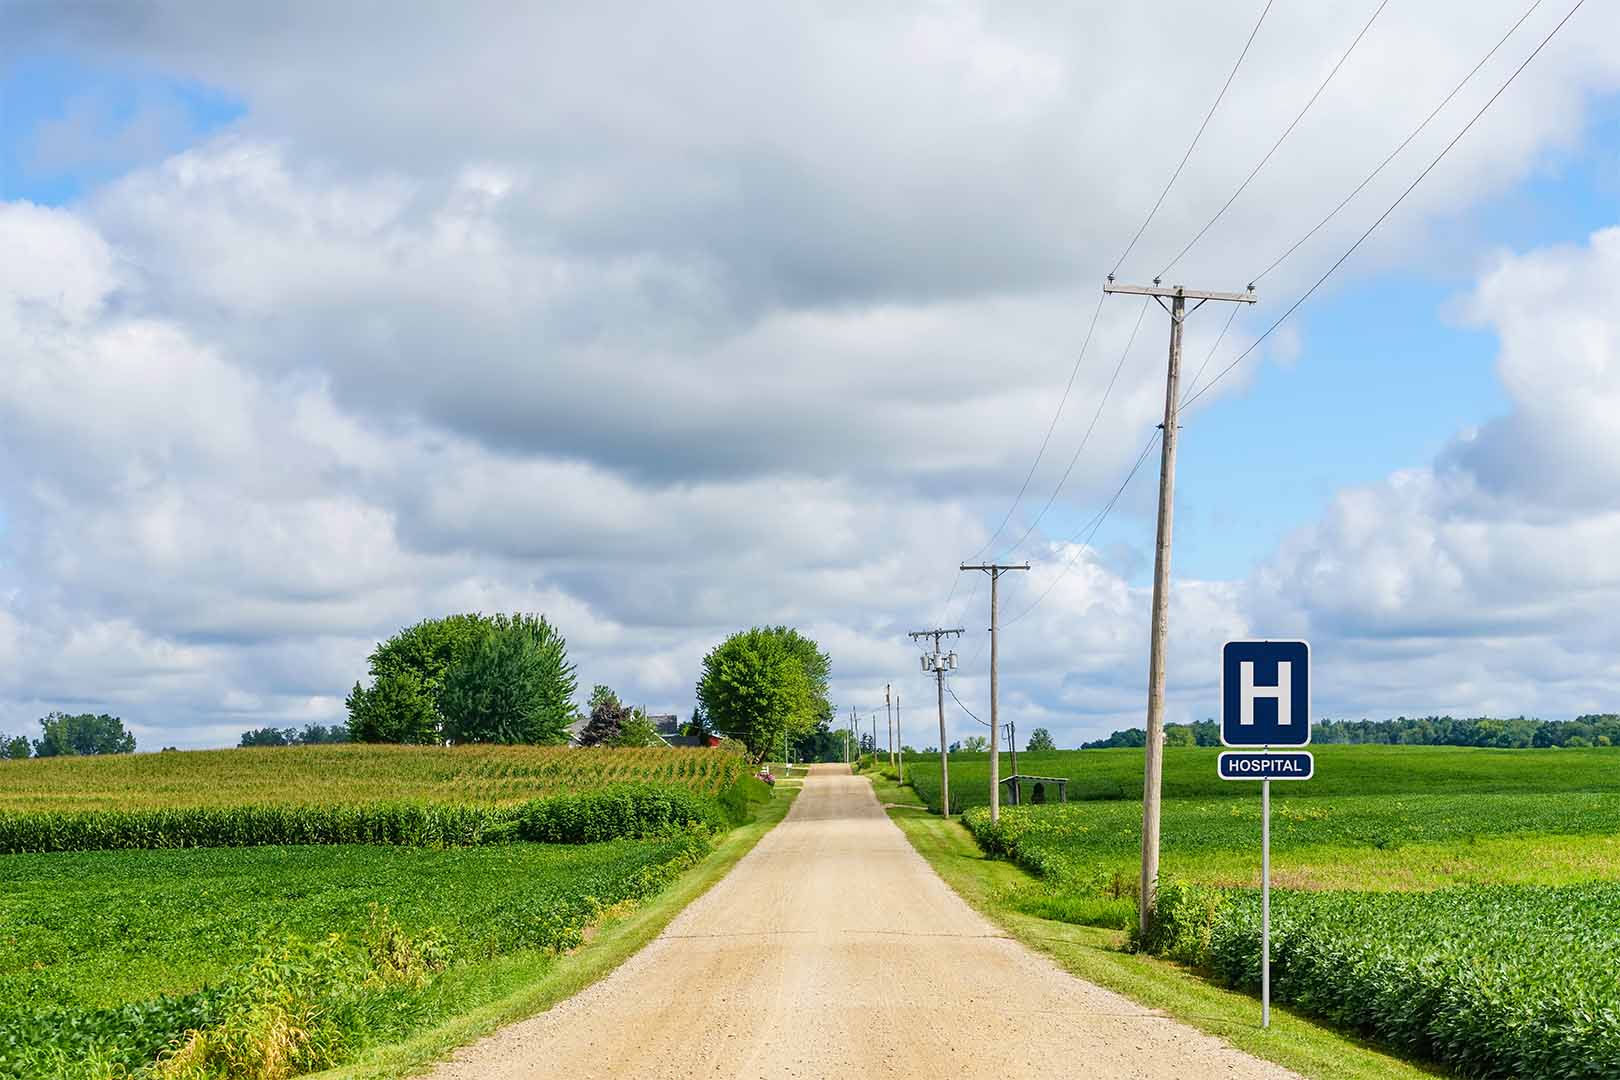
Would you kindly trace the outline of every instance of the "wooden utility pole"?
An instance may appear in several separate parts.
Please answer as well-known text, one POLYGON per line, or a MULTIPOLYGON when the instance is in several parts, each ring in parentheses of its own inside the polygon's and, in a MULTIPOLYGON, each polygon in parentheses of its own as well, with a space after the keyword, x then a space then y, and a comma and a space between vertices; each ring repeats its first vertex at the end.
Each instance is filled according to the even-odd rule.
POLYGON ((1146 733, 1139 919, 1141 934, 1146 935, 1152 923, 1158 873, 1162 787, 1162 765, 1167 625, 1178 410, 1182 333, 1187 299, 1197 300, 1194 311, 1210 300, 1251 304, 1258 301, 1251 285, 1245 292, 1215 292, 1188 290, 1181 286, 1163 287, 1156 278, 1152 286, 1117 285, 1110 274, 1103 292, 1150 296, 1171 315, 1167 384, 1161 446, 1161 464, 1150 641, 1150 663, 1146 733))
POLYGON ((886 709, 888 713, 888 754, 890 766, 895 767, 895 726, 894 713, 891 698, 891 684, 885 684, 885 695, 886 709))
POLYGON ((990 751, 989 804, 992 823, 999 820, 999 781, 998 664, 998 582, 1001 573, 1016 570, 1026 571, 1030 569, 1028 562, 1017 565, 991 564, 959 564, 960 571, 974 570, 987 572, 991 578, 990 672, 990 751))
POLYGON ((904 785, 903 744, 901 734, 900 709, 900 697, 897 693, 894 698, 895 721, 894 730, 894 741, 896 756, 896 768, 897 782, 904 785))
POLYGON ((941 816, 948 818, 950 810, 948 763, 948 754, 943 704, 943 680, 946 670, 955 668, 955 654, 941 652, 941 638, 952 635, 959 637, 964 633, 962 628, 947 629, 938 628, 931 630, 911 632, 907 635, 916 641, 926 637, 933 637, 934 653, 922 656, 922 667, 925 672, 933 672, 936 676, 938 704, 939 741, 941 787, 941 816))
POLYGON ((1011 763, 1014 777, 1019 775, 1017 760, 1016 735, 1016 722, 1010 721, 1008 725, 1008 740, 1011 753, 1011 763))

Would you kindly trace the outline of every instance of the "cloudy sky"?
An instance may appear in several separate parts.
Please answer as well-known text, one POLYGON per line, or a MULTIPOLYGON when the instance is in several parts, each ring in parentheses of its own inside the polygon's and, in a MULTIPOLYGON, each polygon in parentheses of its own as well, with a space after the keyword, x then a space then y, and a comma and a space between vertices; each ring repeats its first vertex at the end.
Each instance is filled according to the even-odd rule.
MULTIPOLYGON (((1263 4, 222 4, 10 1, 0 17, 0 730, 29 730, 48 709, 113 711, 145 747, 230 745, 245 728, 335 721, 374 641, 423 616, 463 610, 544 611, 566 634, 584 686, 607 681, 633 701, 688 714, 702 653, 734 628, 796 623, 831 651, 837 704, 871 710, 893 682, 915 744, 932 743, 932 694, 905 631, 964 625, 955 691, 975 713, 987 707, 988 589, 963 558, 1029 559, 1033 570, 1003 582, 1003 713, 1070 743, 1143 721, 1156 451, 1092 529, 1149 441, 1162 412, 1166 316, 1128 296, 1098 301, 1105 274, 1259 293, 1252 311, 1209 306, 1188 319, 1187 370, 1209 388, 1182 418, 1170 663, 1170 720, 1213 716, 1219 642, 1234 635, 1305 636, 1312 642, 1317 716, 1620 711, 1620 224, 1620 11, 1587 3, 1431 174, 1305 305, 1214 383, 1411 183, 1569 11, 1572 0, 1312 4, 1275 0, 1182 174, 1119 263, 1232 69, 1263 4), (1446 107, 1340 214, 1267 271, 1415 129, 1522 17, 1523 21, 1446 107), (1176 262, 1331 74, 1325 90, 1217 223, 1176 262)), ((952 738, 982 729, 947 698, 952 738)))

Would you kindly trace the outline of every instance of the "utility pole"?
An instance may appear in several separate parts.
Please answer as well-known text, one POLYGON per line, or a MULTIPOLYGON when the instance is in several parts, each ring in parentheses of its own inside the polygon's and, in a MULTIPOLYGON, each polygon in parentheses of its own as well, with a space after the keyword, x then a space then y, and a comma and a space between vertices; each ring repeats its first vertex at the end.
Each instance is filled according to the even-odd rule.
POLYGON ((1161 445, 1161 464, 1150 643, 1150 662, 1146 732, 1140 899, 1140 931, 1146 936, 1152 923, 1158 874, 1162 787, 1162 765, 1167 624, 1169 595, 1175 464, 1183 324, 1188 313, 1185 304, 1189 298, 1198 301, 1193 311, 1210 301, 1254 304, 1258 299, 1251 284, 1245 292, 1216 292, 1188 290, 1181 286, 1162 287, 1159 278, 1150 286, 1117 285, 1110 274, 1103 292, 1150 296, 1170 314, 1171 322, 1165 406, 1161 445))
POLYGON ((1011 762, 1014 776, 1020 775, 1017 764, 1016 729, 1016 722, 1010 721, 1007 726, 1008 732, 1008 740, 1011 753, 1011 762))
POLYGON ((891 697, 891 684, 885 684, 885 700, 888 713, 888 754, 890 766, 894 767, 896 763, 895 756, 895 720, 891 697))
POLYGON ((992 823, 999 820, 999 781, 998 666, 998 580, 1002 573, 1015 570, 1028 571, 1030 565, 1026 562, 1018 565, 990 564, 959 564, 960 571, 974 570, 987 572, 991 578, 990 675, 990 751, 989 804, 992 823))
POLYGON ((895 732, 894 741, 896 753, 896 767, 897 782, 904 785, 903 745, 901 734, 900 711, 900 697, 897 693, 894 700, 895 718, 895 732))
POLYGON ((948 818, 950 810, 947 742, 943 704, 943 680, 946 670, 955 668, 956 658, 954 651, 948 654, 941 652, 941 638, 952 635, 961 636, 964 632, 962 628, 946 629, 937 629, 911 632, 907 635, 915 641, 932 636, 934 645, 933 653, 922 656, 922 667, 925 672, 933 672, 936 676, 938 703, 939 741, 941 785, 941 811, 943 817, 948 818))

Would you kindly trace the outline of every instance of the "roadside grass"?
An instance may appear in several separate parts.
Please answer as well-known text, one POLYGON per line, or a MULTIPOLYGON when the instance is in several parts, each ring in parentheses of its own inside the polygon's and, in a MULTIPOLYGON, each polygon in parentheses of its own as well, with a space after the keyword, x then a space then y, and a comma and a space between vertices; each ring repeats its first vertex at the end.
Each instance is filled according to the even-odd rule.
POLYGON ((352 1063, 311 1076, 323 1080, 374 1080, 423 1073, 459 1047, 483 1037, 508 1024, 538 1014, 600 980, 658 935, 685 907, 719 881, 772 828, 786 816, 798 791, 779 789, 775 797, 759 807, 754 821, 731 831, 716 844, 713 852, 662 892, 629 911, 612 914, 595 928, 586 946, 561 956, 526 954, 448 970, 435 986, 435 992, 458 1006, 454 1015, 399 1042, 371 1047, 352 1063))
POLYGON ((1444 1071, 1406 1062, 1355 1036, 1326 1026, 1283 1007, 1274 1007, 1272 1027, 1268 1032, 1259 1027, 1259 1001, 1252 996, 1220 988, 1182 967, 1153 957, 1124 952, 1125 935, 1121 930, 1074 924, 1022 911, 1018 898, 1040 894, 1045 884, 1023 868, 985 853, 964 826, 927 810, 914 790, 879 776, 872 781, 879 802, 893 804, 888 814, 916 849, 963 899, 1026 946, 1049 956, 1065 970, 1229 1042, 1233 1046, 1317 1080, 1400 1080, 1451 1075, 1444 1071))

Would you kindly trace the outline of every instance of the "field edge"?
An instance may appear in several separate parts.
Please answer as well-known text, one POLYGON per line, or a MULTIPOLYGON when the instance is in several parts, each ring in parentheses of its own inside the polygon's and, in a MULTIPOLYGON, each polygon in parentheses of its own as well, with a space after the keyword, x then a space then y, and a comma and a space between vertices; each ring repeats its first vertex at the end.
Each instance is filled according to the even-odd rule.
POLYGON ((358 1061, 302 1077, 306 1080, 374 1080, 423 1074, 457 1050, 508 1025, 544 1012, 607 976, 656 937, 684 909, 724 877, 788 813, 799 789, 779 785, 774 799, 760 806, 754 821, 731 830, 704 859, 658 895, 624 916, 605 923, 586 945, 551 962, 537 978, 504 997, 462 1013, 399 1042, 372 1047, 358 1061))
POLYGON ((1220 987, 1173 963, 1120 950, 1123 933, 1035 917, 1018 911, 1006 900, 1011 890, 1036 884, 1040 880, 1014 863, 985 854, 963 825, 928 811, 914 791, 884 775, 862 772, 873 784, 875 796, 914 849, 965 902, 1025 946, 1048 957, 1066 971, 1206 1033, 1256 1057, 1290 1069, 1311 1080, 1408 1080, 1453 1075, 1443 1070, 1403 1060, 1372 1043, 1274 1005, 1271 1032, 1259 1028, 1258 999, 1220 987))

